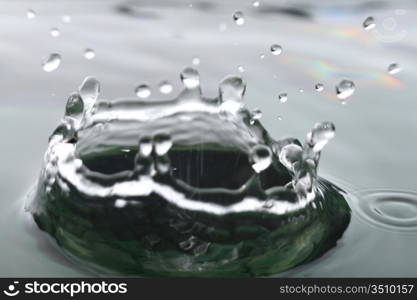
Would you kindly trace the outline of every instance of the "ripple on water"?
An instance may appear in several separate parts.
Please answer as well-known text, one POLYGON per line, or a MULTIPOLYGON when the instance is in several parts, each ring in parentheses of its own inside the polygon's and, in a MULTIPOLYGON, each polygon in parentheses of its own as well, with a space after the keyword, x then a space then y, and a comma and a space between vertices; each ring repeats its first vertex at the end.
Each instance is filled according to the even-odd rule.
POLYGON ((359 209, 358 214, 366 221, 379 228, 396 231, 413 232, 417 232, 417 192, 409 191, 375 190, 377 191, 368 191, 361 193, 357 200, 358 201, 357 206, 359 209))

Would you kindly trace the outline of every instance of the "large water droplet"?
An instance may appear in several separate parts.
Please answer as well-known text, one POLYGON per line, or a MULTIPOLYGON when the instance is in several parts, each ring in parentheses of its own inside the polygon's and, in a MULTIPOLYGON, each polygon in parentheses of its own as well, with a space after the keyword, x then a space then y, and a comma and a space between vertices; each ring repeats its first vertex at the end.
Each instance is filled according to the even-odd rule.
POLYGON ((331 139, 335 136, 335 125, 331 122, 323 121, 325 122, 320 122, 315 124, 312 130, 307 136, 307 140, 309 145, 313 147, 313 152, 318 152, 322 150, 322 149, 328 142, 331 139))
POLYGON ((58 37, 60 36, 60 32, 59 29, 54 27, 55 28, 51 28, 50 33, 51 36, 54 37, 58 37))
POLYGON ((367 17, 363 22, 363 27, 365 30, 369 30, 373 29, 376 25, 375 23, 375 19, 371 16, 367 17))
POLYGON ((245 22, 244 15, 241 11, 237 11, 233 14, 233 18, 234 22, 238 25, 243 25, 245 22))
POLYGON ((199 87, 200 84, 199 75, 198 71, 190 67, 187 67, 181 72, 180 77, 182 82, 186 88, 191 89, 199 87))
POLYGON ((93 107, 95 103, 98 98, 100 91, 100 84, 98 80, 93 77, 89 76, 87 77, 86 77, 82 83, 79 88, 79 93, 81 97, 84 102, 85 110, 89 110, 93 107))
POLYGON ((135 93, 137 97, 144 99, 148 98, 151 94, 151 90, 149 86, 146 84, 140 84, 142 85, 138 85, 135 89, 135 93))
POLYGON ((319 92, 323 91, 324 89, 324 85, 320 83, 317 83, 315 86, 315 90, 319 92))
POLYGON ((154 141, 155 153, 160 156, 165 155, 171 148, 173 144, 171 137, 167 134, 161 133, 154 136, 153 141, 154 141))
POLYGON ((79 119, 82 115, 84 108, 84 103, 81 97, 78 93, 74 92, 69 97, 67 101, 65 112, 65 115, 77 119, 79 119))
POLYGON ((28 19, 34 19, 36 16, 36 12, 34 10, 30 9, 28 11, 27 9, 26 15, 28 19))
POLYGON ((47 72, 51 72, 57 69, 59 66, 61 62, 61 57, 60 55, 56 53, 52 53, 44 62, 42 65, 44 71, 47 72))
POLYGON ((402 70, 399 64, 397 63, 393 63, 389 65, 387 69, 388 73, 392 75, 399 73, 402 70))
POLYGON ((353 94, 355 90, 355 86, 353 82, 349 80, 342 80, 336 87, 336 93, 338 98, 341 99, 345 99, 349 97, 353 94))
POLYGON ((281 46, 277 44, 273 44, 272 46, 271 44, 270 50, 273 55, 280 55, 282 52, 282 48, 281 46))
POLYGON ((282 93, 278 95, 278 100, 281 102, 279 103, 284 103, 287 102, 288 98, 288 97, 287 93, 282 93))
POLYGON ((243 98, 246 88, 246 86, 242 78, 237 76, 226 76, 222 81, 219 86, 219 88, 220 100, 223 102, 231 100, 234 101, 241 101, 243 98))
POLYGON ((84 57, 89 60, 93 59, 95 56, 95 51, 93 49, 87 48, 84 51, 84 57))
POLYGON ((252 165, 252 167, 255 171, 255 172, 259 173, 266 169, 271 165, 272 161, 272 152, 268 146, 258 144, 251 149, 250 157, 252 165))
POLYGON ((173 91, 173 87, 171 83, 167 81, 162 81, 159 85, 159 91, 163 94, 169 94, 173 91))

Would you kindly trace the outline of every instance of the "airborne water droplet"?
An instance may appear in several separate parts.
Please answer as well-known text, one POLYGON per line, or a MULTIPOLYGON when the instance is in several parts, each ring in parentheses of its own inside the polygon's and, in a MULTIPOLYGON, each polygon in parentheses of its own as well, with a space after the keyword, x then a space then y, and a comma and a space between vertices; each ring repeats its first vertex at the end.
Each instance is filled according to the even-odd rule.
POLYGON ((44 62, 42 65, 44 71, 47 72, 51 72, 57 69, 59 66, 61 62, 61 57, 60 55, 56 53, 52 53, 44 62))
POLYGON ((54 37, 58 37, 60 36, 60 32, 59 29, 54 27, 55 28, 51 28, 50 33, 51 36, 54 37))
POLYGON ((186 67, 181 73, 180 76, 182 82, 186 88, 190 89, 197 88, 200 84, 198 71, 190 67, 186 67))
POLYGON ((399 64, 397 63, 393 63, 389 65, 387 69, 387 70, 390 75, 398 74, 397 73, 401 72, 401 68, 399 64))
POLYGON ((100 84, 98 80, 93 77, 89 76, 84 79, 84 80, 82 84, 80 85, 79 89, 79 93, 83 101, 87 111, 91 109, 98 98, 100 91, 100 84))
POLYGON ((137 96, 138 97, 143 99, 148 98, 151 94, 151 90, 149 86, 145 84, 140 84, 142 85, 138 85, 135 89, 135 93, 137 96))
POLYGON ((238 71, 242 73, 246 72, 245 71, 245 68, 241 65, 238 66, 238 71))
POLYGON ((95 51, 93 49, 87 48, 86 48, 84 52, 84 57, 89 60, 93 59, 95 56, 95 51))
POLYGON ((198 57, 194 57, 192 60, 192 64, 195 65, 199 65, 200 63, 200 59, 198 57))
POLYGON ((349 97, 353 94, 355 90, 355 86, 353 82, 349 80, 342 80, 336 87, 336 94, 339 99, 345 99, 349 97))
POLYGON ((258 1, 253 1, 252 3, 253 7, 259 7, 260 6, 260 2, 258 1))
POLYGON ((271 53, 274 55, 280 55, 282 52, 282 48, 281 46, 277 44, 273 44, 270 48, 271 53))
POLYGON ((167 81, 164 81, 159 84, 159 91, 163 94, 170 94, 172 92, 173 88, 172 84, 171 83, 167 81))
POLYGON ((155 149, 155 153, 160 156, 165 155, 171 148, 173 144, 171 137, 167 134, 160 133, 160 134, 155 135, 153 139, 155 149))
POLYGON ((287 93, 282 93, 280 94, 279 94, 278 98, 280 102, 280 103, 284 103, 287 102, 288 98, 287 93))
POLYGON ((320 83, 317 83, 315 86, 315 90, 319 92, 323 91, 324 89, 324 85, 320 83))
POLYGON ((245 22, 244 16, 242 12, 240 11, 236 11, 233 15, 233 19, 236 24, 239 25, 243 25, 245 22))
POLYGON ((271 165, 272 161, 272 152, 268 146, 258 144, 252 148, 250 155, 251 163, 252 161, 252 167, 255 171, 255 172, 259 173, 266 169, 271 165))
POLYGON ((335 136, 335 126, 333 123, 325 121, 326 122, 320 122, 315 124, 312 130, 307 136, 307 138, 309 145, 313 147, 313 152, 318 152, 322 150, 322 149, 328 142, 331 139, 335 136))
POLYGON ((71 21, 71 16, 67 15, 63 15, 61 19, 63 23, 70 23, 71 21))
POLYGON ((34 10, 30 9, 26 12, 26 15, 29 20, 30 19, 34 19, 36 16, 36 12, 34 10))
POLYGON ((371 16, 367 17, 363 22, 363 27, 365 30, 369 30, 374 28, 376 26, 375 21, 375 19, 371 16))

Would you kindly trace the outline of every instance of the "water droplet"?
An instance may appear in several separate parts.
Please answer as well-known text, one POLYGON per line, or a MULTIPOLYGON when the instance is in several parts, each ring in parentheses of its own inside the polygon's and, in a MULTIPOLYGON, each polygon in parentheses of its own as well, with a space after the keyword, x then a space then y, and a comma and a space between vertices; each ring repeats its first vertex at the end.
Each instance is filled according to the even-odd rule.
POLYGON ((114 202, 114 206, 117 208, 121 208, 125 207, 128 203, 126 200, 122 199, 118 199, 114 202))
POLYGON ((258 1, 253 1, 252 3, 253 7, 259 7, 260 6, 260 2, 258 1))
POLYGON ((36 12, 34 10, 30 9, 26 12, 26 15, 29 20, 30 19, 34 19, 36 16, 36 12))
POLYGON ((165 155, 171 148, 173 144, 171 137, 169 134, 168 134, 161 133, 154 136, 153 141, 154 141, 155 153, 160 156, 165 155))
POLYGON ((272 161, 272 152, 268 146, 258 144, 251 149, 250 158, 252 163, 252 167, 255 171, 255 172, 259 173, 266 169, 271 165, 272 161))
POLYGON ((365 30, 369 30, 373 29, 376 25, 375 23, 375 19, 371 16, 367 17, 363 22, 363 27, 365 30))
POLYGON ((219 86, 219 92, 221 101, 223 102, 231 100, 234 101, 241 101, 243 98, 246 89, 246 85, 241 77, 233 76, 227 76, 227 77, 223 79, 219 86))
POLYGON ((80 119, 82 115, 84 108, 84 103, 81 97, 78 93, 74 92, 69 97, 67 101, 65 112, 65 115, 76 119, 80 119))
POLYGON ((171 83, 167 81, 162 81, 159 85, 159 91, 163 94, 169 94, 173 91, 173 87, 171 83))
POLYGON ((283 119, 283 117, 281 116, 279 116, 277 117, 279 121, 282 121, 283 119))
POLYGON ((93 59, 95 56, 95 51, 93 49, 87 48, 84 51, 84 57, 89 60, 93 59))
POLYGON ((401 72, 402 69, 401 68, 399 64, 397 63, 393 63, 389 65, 387 69, 388 73, 391 75, 397 74, 397 73, 401 72))
POLYGON ((303 151, 302 147, 296 144, 292 143, 283 147, 279 153, 279 159, 282 164, 288 169, 292 171, 294 171, 294 167, 296 163, 302 160, 302 155, 303 151))
POLYGON ((51 72, 57 69, 59 66, 61 62, 61 57, 60 55, 56 53, 52 53, 44 62, 42 65, 44 71, 47 72, 51 72))
POLYGON ((195 65, 199 65, 200 63, 200 59, 198 57, 194 57, 192 60, 192 64, 195 65))
POLYGON ((61 19, 63 23, 70 23, 72 19, 71 16, 67 15, 63 15, 61 19))
POLYGON ((198 71, 190 67, 187 67, 181 72, 180 77, 182 82, 186 88, 191 89, 199 87, 200 84, 199 75, 198 71))
POLYGON ((255 122, 257 120, 261 119, 262 115, 262 111, 258 108, 255 108, 251 113, 250 119, 250 123, 252 126, 255 122))
POLYGON ((341 99, 345 99, 349 97, 353 94, 355 90, 355 86, 353 82, 349 80, 342 80, 336 87, 336 93, 338 98, 341 99))
POLYGON ((317 83, 315 86, 315 90, 319 92, 323 91, 324 89, 324 85, 320 83, 317 83))
POLYGON ((328 142, 331 139, 335 136, 335 126, 332 122, 328 122, 327 121, 323 122, 320 122, 315 124, 312 130, 307 136, 307 140, 309 145, 313 147, 313 152, 318 152, 322 150, 322 149, 328 142))
POLYGON ((280 94, 279 94, 278 98, 280 102, 280 103, 284 103, 287 102, 288 98, 287 93, 282 93, 280 94))
POLYGON ((264 59, 265 58, 265 54, 260 54, 260 59, 264 59))
POLYGON ((245 22, 244 15, 241 11, 237 11, 233 14, 233 18, 234 22, 238 25, 243 25, 245 22))
POLYGON ((141 137, 139 141, 139 151, 141 155, 145 157, 149 157, 151 155, 153 148, 153 140, 152 138, 148 136, 143 136, 145 137, 141 137))
POLYGON ((299 91, 300 93, 304 93, 304 89, 300 88, 299 91))
POLYGON ((59 29, 54 27, 55 28, 51 28, 50 33, 51 36, 54 37, 58 37, 60 36, 60 32, 59 29))
POLYGON ((100 84, 98 80, 93 77, 89 76, 87 77, 86 77, 82 83, 79 88, 79 93, 81 97, 84 102, 85 109, 88 111, 93 107, 95 103, 98 98, 100 91, 100 84))
POLYGON ((151 91, 150 87, 146 84, 140 84, 142 85, 138 85, 135 89, 135 92, 136 96, 143 99, 147 98, 151 95, 151 91))
POLYGON ((238 71, 242 73, 246 72, 245 71, 245 68, 243 66, 239 65, 238 67, 238 71))
POLYGON ((277 44, 273 44, 270 48, 272 54, 275 55, 280 55, 282 52, 282 48, 281 46, 277 44))

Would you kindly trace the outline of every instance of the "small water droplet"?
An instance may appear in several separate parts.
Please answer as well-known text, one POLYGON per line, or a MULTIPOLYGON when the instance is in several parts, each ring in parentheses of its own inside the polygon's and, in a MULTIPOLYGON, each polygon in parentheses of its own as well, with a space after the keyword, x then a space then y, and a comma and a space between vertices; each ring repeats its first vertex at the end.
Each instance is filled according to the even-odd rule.
POLYGON ((294 171, 294 167, 296 163, 302 160, 302 155, 303 151, 302 147, 294 143, 290 143, 290 144, 284 146, 279 153, 279 159, 282 164, 288 169, 292 171, 294 171))
POLYGON ((283 117, 281 116, 279 116, 277 117, 279 121, 282 121, 283 117))
POLYGON ((278 100, 279 98, 280 103, 284 103, 287 102, 288 98, 288 97, 287 93, 282 93, 278 95, 278 100))
POLYGON ((238 25, 243 25, 245 22, 244 15, 241 11, 237 11, 233 14, 233 18, 234 22, 238 25))
POLYGON ((44 71, 47 72, 51 72, 57 69, 59 66, 61 62, 61 57, 60 55, 56 53, 52 53, 44 62, 42 65, 44 71))
POLYGON ((263 54, 260 54, 260 59, 264 59, 265 58, 265 54, 261 53, 263 54))
POLYGON ((324 89, 324 85, 320 83, 317 83, 315 86, 315 90, 319 92, 323 91, 324 89))
POLYGON ((200 64, 200 59, 198 57, 194 57, 192 60, 192 64, 197 66, 198 65, 200 64))
POLYGON ((186 88, 191 89, 199 87, 200 84, 199 75, 198 71, 190 67, 187 67, 181 72, 180 77, 182 82, 186 88))
POLYGON ((271 165, 272 161, 272 152, 269 147, 265 146, 267 145, 262 145, 258 144, 251 149, 250 158, 252 163, 252 167, 255 171, 255 172, 259 173, 266 169, 271 165))
POLYGON ((63 15, 61 19, 63 23, 70 23, 72 19, 71 16, 67 15, 63 15))
POLYGON ((27 9, 26 15, 28 19, 34 19, 36 16, 36 12, 34 10, 30 9, 28 11, 27 9))
POLYGON ((258 1, 253 1, 252 4, 253 7, 259 7, 260 6, 260 2, 258 1))
POLYGON ((149 157, 151 155, 153 148, 153 140, 151 137, 147 136, 144 136, 139 139, 139 153, 145 157, 149 157))
POLYGON ((138 85, 135 89, 135 92, 136 96, 143 99, 147 98, 151 95, 151 91, 150 87, 146 84, 140 84, 142 85, 138 85))
POLYGON ((331 139, 335 136, 335 126, 332 122, 328 122, 327 121, 323 122, 320 122, 315 124, 312 130, 307 136, 307 138, 309 145, 313 147, 313 152, 318 152, 322 150, 322 149, 328 142, 331 139))
POLYGON ((300 93, 304 93, 304 89, 300 88, 299 91, 300 93))
POLYGON ((87 48, 84 51, 84 57, 89 60, 93 59, 95 56, 95 51, 93 49, 87 48))
POLYGON ((336 87, 336 94, 339 99, 345 99, 349 97, 353 94, 355 90, 355 86, 353 82, 349 80, 342 80, 336 87))
POLYGON ((128 203, 126 200, 122 199, 118 199, 114 202, 114 206, 117 208, 121 208, 125 207, 128 203))
POLYGON ((245 68, 241 65, 238 66, 238 71, 242 73, 246 72, 245 71, 245 68))
POLYGON ((370 30, 374 28, 375 28, 376 24, 375 23, 375 19, 371 16, 367 17, 363 22, 363 28, 366 30, 370 30))
POLYGON ((173 87, 171 83, 167 81, 162 81, 159 85, 159 91, 163 94, 169 94, 173 91, 173 87))
POLYGON ((393 63, 389 65, 387 69, 388 73, 391 75, 397 74, 397 73, 401 72, 402 69, 401 68, 399 64, 397 63, 393 63))
POLYGON ((273 44, 270 48, 271 53, 274 55, 280 55, 282 52, 282 48, 281 46, 277 44, 273 44))
POLYGON ((54 37, 58 37, 60 36, 60 32, 59 29, 54 27, 55 28, 51 28, 50 33, 51 36, 54 37))
POLYGON ((160 133, 160 134, 155 135, 153 139, 154 143, 155 151, 157 155, 161 156, 166 154, 171 148, 173 144, 171 137, 169 134, 160 133))
POLYGON ((82 83, 79 88, 79 93, 81 97, 84 102, 85 110, 89 110, 93 107, 95 103, 98 98, 100 91, 100 83, 97 79, 93 78, 95 77, 87 76, 82 83))

